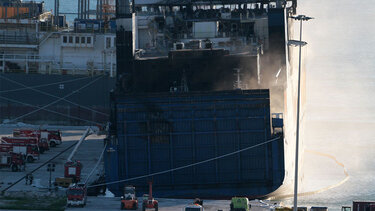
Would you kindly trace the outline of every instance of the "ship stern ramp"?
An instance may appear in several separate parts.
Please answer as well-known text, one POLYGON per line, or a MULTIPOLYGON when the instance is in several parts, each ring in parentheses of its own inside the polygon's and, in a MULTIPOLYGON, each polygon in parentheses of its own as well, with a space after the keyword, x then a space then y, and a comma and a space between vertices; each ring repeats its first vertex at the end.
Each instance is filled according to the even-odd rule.
POLYGON ((121 196, 124 185, 134 185, 137 189, 138 194, 148 193, 148 181, 153 181, 155 197, 184 198, 230 198, 234 196, 247 196, 253 198, 263 196, 279 188, 284 179, 284 146, 283 137, 275 138, 271 133, 270 105, 269 90, 235 90, 231 91, 137 94, 122 94, 114 97, 112 108, 115 122, 112 136, 105 155, 106 175, 109 190, 117 196, 121 196), (240 150, 244 150, 237 153, 232 153, 240 150))

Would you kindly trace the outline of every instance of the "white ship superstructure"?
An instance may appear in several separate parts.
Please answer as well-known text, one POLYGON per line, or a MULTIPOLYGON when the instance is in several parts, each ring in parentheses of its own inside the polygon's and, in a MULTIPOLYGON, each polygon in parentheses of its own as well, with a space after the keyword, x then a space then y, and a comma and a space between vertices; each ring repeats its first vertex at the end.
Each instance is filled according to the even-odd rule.
MULTIPOLYGON (((59 16, 59 23, 54 25, 55 16, 50 12, 41 12, 29 17, 20 14, 9 17, 0 14, 0 71, 5 72, 18 72, 31 73, 54 74, 108 74, 114 77, 116 63, 115 32, 108 26, 104 26, 105 22, 102 20, 95 20, 87 19, 75 21, 74 26, 67 26, 64 16, 59 16)), ((31 5, 20 5, 18 11, 22 8, 28 9, 31 5)), ((4 11, 11 11, 9 6, 0 8, 4 11)), ((33 3, 38 7, 39 3, 33 3)))

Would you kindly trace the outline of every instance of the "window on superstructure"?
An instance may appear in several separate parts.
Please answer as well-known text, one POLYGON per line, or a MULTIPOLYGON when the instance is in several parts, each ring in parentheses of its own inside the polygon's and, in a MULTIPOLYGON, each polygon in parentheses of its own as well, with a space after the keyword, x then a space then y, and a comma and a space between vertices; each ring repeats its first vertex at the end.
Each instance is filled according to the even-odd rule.
POLYGON ((111 37, 106 37, 106 44, 105 48, 110 48, 111 46, 111 37))
POLYGON ((67 36, 63 36, 63 43, 67 43, 67 36))
POLYGON ((73 37, 71 36, 69 36, 69 43, 73 43, 73 37))
POLYGON ((87 37, 87 44, 91 44, 91 37, 87 37))
POLYGON ((81 43, 79 41, 80 39, 79 38, 81 37, 76 36, 75 39, 75 43, 77 44, 81 43))
POLYGON ((81 43, 84 44, 86 43, 86 37, 81 37, 81 43))

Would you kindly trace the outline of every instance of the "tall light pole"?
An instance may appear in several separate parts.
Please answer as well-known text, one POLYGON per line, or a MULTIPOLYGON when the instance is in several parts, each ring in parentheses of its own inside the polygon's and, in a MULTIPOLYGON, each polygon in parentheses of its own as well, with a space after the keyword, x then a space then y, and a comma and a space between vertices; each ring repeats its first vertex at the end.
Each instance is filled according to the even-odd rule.
POLYGON ((298 156, 299 152, 299 124, 300 120, 299 116, 300 112, 300 87, 301 67, 301 54, 302 46, 306 45, 307 43, 302 41, 302 22, 305 21, 312 19, 311 17, 308 17, 304 15, 300 15, 296 16, 292 16, 293 19, 300 21, 300 39, 299 41, 291 40, 287 43, 291 45, 299 46, 299 60, 298 81, 298 86, 297 101, 297 105, 296 136, 296 144, 295 159, 295 163, 294 194, 294 205, 293 210, 296 211, 298 210, 297 202, 298 190, 298 170, 299 160, 298 156))
POLYGON ((53 163, 49 163, 47 169, 47 170, 49 173, 49 191, 51 191, 52 182, 51 177, 52 179, 52 172, 56 171, 55 170, 55 164, 53 163))

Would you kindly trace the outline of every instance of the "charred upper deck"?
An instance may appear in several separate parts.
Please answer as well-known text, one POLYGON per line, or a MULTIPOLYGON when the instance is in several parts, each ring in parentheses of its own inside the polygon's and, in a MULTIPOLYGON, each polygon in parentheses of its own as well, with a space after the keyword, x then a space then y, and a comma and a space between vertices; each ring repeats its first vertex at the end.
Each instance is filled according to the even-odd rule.
MULTIPOLYGON (((159 92, 168 91, 175 86, 185 86, 180 82, 185 80, 190 90, 198 91, 225 90, 233 89, 233 81, 235 69, 240 69, 241 73, 246 81, 251 81, 257 71, 257 56, 261 56, 262 75, 267 78, 267 74, 273 75, 279 68, 284 56, 283 15, 284 1, 251 1, 247 0, 239 1, 171 1, 135 1, 134 6, 128 1, 118 1, 117 8, 117 70, 121 91, 128 92, 159 92), (278 56, 271 58, 269 52, 278 56), (268 72, 267 68, 273 70, 268 72)), ((288 1, 293 9, 296 1, 288 1)), ((257 87, 249 83, 248 88, 257 87)))

